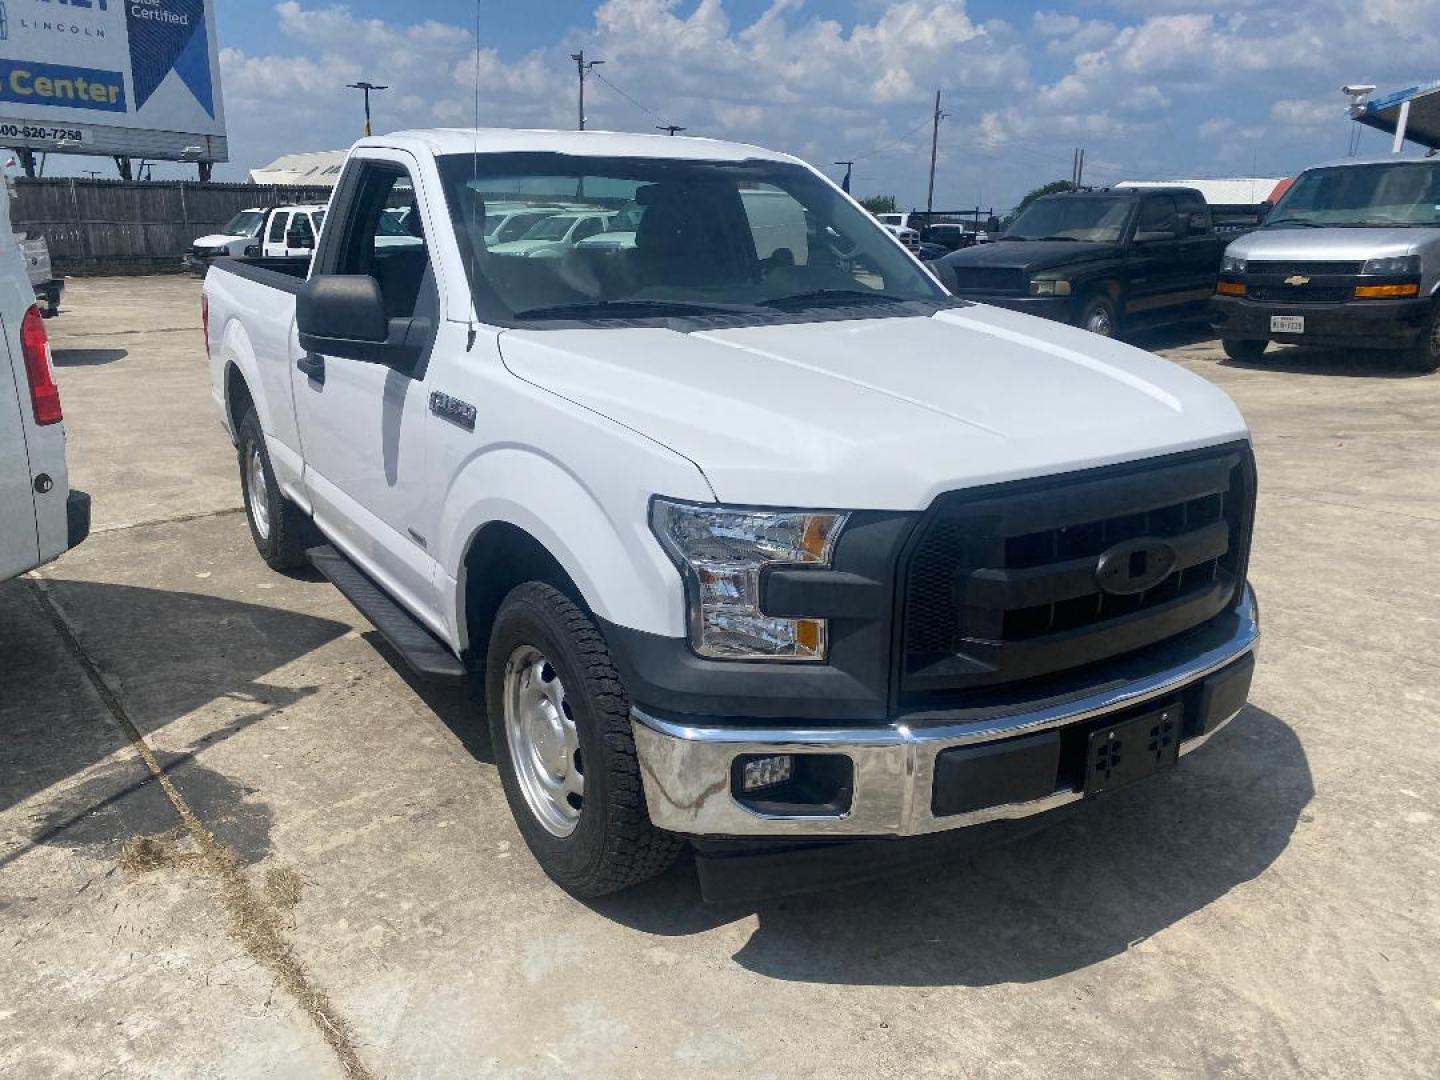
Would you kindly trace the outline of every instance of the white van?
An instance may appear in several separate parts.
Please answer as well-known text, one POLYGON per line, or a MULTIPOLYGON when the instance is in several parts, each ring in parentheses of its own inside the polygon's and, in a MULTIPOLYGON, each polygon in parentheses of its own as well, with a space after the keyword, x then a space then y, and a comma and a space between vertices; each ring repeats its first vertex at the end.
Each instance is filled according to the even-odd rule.
POLYGON ((35 299, 23 256, 10 227, 10 196, 0 192, 0 338, 0 471, 0 581, 9 579, 56 558, 85 539, 90 525, 90 498, 85 493, 70 490, 66 460, 63 415, 43 318, 35 299))

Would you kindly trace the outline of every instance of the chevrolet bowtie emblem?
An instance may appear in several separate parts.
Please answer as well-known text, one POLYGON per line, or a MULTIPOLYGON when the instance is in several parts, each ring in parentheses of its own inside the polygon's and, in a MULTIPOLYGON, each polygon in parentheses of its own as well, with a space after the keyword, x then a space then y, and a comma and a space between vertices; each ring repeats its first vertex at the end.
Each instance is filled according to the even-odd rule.
POLYGON ((1296 274, 1285 279, 1284 284, 1291 286, 1302 286, 1310 283, 1311 277, 1296 274))

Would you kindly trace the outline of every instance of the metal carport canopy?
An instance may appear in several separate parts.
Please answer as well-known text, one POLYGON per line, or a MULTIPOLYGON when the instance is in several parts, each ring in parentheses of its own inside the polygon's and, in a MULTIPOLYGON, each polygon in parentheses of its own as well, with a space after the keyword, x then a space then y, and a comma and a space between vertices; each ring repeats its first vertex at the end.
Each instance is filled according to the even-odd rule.
POLYGON ((1352 116, 1358 122, 1394 135, 1398 129, 1403 129, 1403 138, 1428 147, 1440 149, 1440 80, 1408 88, 1368 101, 1352 110, 1352 116))

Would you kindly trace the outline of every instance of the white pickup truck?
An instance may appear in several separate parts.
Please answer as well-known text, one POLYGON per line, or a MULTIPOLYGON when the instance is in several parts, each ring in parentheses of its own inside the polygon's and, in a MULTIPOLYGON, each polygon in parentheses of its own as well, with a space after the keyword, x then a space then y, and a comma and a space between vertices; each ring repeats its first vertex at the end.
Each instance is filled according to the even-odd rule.
POLYGON ((1164 770, 1234 717, 1247 699, 1259 620, 1246 575, 1256 484, 1247 426, 1225 394, 1181 368, 1113 340, 951 297, 883 227, 815 169, 781 153, 709 140, 594 133, 433 130, 366 138, 351 152, 312 260, 220 260, 204 284, 214 399, 235 442, 254 543, 277 570, 313 561, 424 676, 481 679, 499 774, 520 830, 545 871, 580 896, 613 891, 659 873, 690 842, 707 897, 744 891, 744 867, 764 864, 786 890, 814 884, 804 851, 869 840, 859 873, 891 865, 913 837, 1039 815, 1164 770), (634 242, 537 259, 488 250, 487 205, 560 201, 628 213, 634 242), (792 201, 801 228, 783 245, 757 243, 753 191, 792 201), (399 211, 418 243, 383 244, 383 218, 399 211))

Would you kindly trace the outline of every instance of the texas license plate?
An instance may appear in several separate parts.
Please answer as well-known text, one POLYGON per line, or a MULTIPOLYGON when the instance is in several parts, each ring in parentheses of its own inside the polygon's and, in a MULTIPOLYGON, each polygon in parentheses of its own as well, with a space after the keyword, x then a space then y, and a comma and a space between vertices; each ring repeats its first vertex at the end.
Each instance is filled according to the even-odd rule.
POLYGON ((1111 791, 1147 777, 1177 763, 1181 728, 1181 710, 1177 704, 1164 709, 1098 730, 1089 735, 1085 791, 1086 796, 1111 791))
POLYGON ((1270 317, 1270 333, 1285 334, 1303 334, 1305 330, 1305 316, 1276 315, 1270 317))

